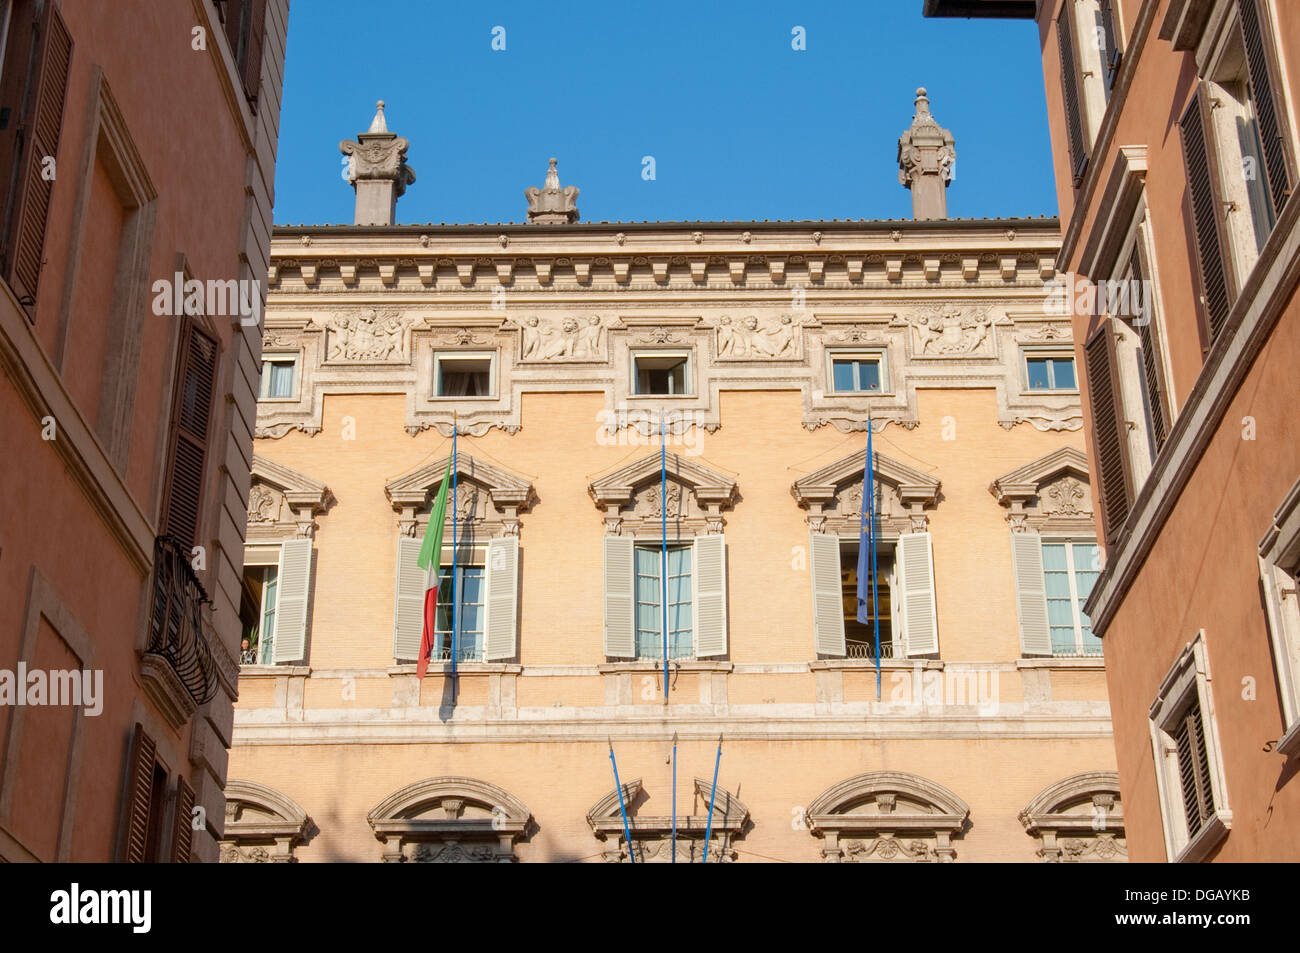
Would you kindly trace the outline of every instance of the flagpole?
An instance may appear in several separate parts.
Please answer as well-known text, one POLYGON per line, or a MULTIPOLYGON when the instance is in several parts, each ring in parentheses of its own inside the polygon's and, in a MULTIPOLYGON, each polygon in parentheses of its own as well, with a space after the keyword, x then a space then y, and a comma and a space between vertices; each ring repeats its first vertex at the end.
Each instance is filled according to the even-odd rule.
POLYGON ((881 700, 881 663, 878 588, 876 517, 875 496, 874 453, 872 443, 872 421, 869 410, 868 431, 868 457, 870 473, 870 495, 871 549, 872 571, 871 569, 876 672, 877 701, 881 700))
POLYGON ((609 753, 615 779, 626 842, 628 846, 630 863, 635 863, 635 857, 633 844, 631 840, 628 820, 624 802, 622 788, 620 783, 614 751, 611 740, 607 738, 609 746, 609 753))
POLYGON ((451 497, 453 515, 452 576, 453 589, 452 600, 452 636, 451 653, 452 703, 455 704, 457 691, 457 668, 459 601, 459 581, 457 571, 458 539, 458 454, 457 447, 458 427, 456 411, 453 410, 452 492, 451 497))
POLYGON ((666 518, 667 514, 666 467, 665 414, 661 409, 660 427, 661 451, 661 552, 662 633, 663 669, 664 680, 663 687, 664 704, 668 705, 668 590, 666 518))
POLYGON ((676 783, 676 764, 678 741, 678 735, 674 731, 672 754, 672 808, 671 863, 675 863, 676 857, 675 843, 677 830, 676 817, 677 794, 676 783))
POLYGON ((715 760, 715 769, 708 813, 702 863, 707 864, 707 856, 713 816, 713 812, 717 789, 717 780, 721 754, 722 736, 720 733, 718 741, 717 752, 715 760))

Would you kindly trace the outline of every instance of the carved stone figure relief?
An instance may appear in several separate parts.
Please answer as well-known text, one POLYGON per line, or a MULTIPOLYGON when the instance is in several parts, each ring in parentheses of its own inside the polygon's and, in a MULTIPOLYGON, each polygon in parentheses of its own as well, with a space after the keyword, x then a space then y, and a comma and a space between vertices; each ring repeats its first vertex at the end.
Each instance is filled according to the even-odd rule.
POLYGON ((522 322, 520 360, 526 362, 605 361, 605 329, 601 316, 593 314, 585 317, 569 316, 562 318, 542 318, 536 315, 527 316, 522 322))
POLYGON ((396 311, 381 311, 367 309, 360 311, 313 317, 312 326, 324 329, 327 335, 326 360, 332 362, 380 363, 406 361, 405 340, 407 325, 396 311))
POLYGON ((963 309, 950 304, 937 309, 929 309, 918 312, 912 323, 916 354, 925 356, 968 355, 990 353, 992 322, 988 310, 963 309))
POLYGON ((749 315, 737 318, 727 315, 719 317, 716 333, 716 354, 718 360, 796 360, 802 358, 802 328, 793 315, 787 313, 776 317, 749 315))

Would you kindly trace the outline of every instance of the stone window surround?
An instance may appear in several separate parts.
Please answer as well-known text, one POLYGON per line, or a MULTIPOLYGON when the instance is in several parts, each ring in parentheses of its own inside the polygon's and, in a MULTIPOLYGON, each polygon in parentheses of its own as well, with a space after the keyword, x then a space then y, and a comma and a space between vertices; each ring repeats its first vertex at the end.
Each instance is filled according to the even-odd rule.
MULTIPOLYGON (((367 820, 380 843, 384 845, 382 860, 389 863, 417 862, 430 845, 442 845, 442 852, 468 838, 488 862, 510 863, 515 861, 514 846, 517 841, 527 838, 534 826, 531 813, 518 799, 500 787, 476 778, 447 776, 427 779, 407 785, 392 793, 367 814, 367 820), (462 817, 467 801, 493 814, 491 819, 462 817), (445 814, 442 818, 411 817, 429 807, 440 807, 445 814)), ((470 854, 457 853, 456 860, 468 859, 470 854)), ((428 859, 438 860, 440 850, 428 859)))
POLYGON ((294 849, 305 841, 313 825, 304 810, 289 797, 265 785, 247 780, 233 779, 226 782, 224 792, 227 806, 222 837, 219 842, 220 863, 246 862, 295 863, 294 849), (243 804, 251 805, 271 815, 275 820, 241 820, 243 804))
POLYGON ((888 348, 884 346, 872 346, 856 347, 849 345, 823 346, 826 365, 824 369, 827 395, 846 396, 859 396, 868 394, 872 396, 887 396, 893 394, 888 355, 888 348), (873 391, 841 391, 835 388, 833 376, 833 363, 840 360, 874 361, 878 366, 879 388, 873 391))
POLYGON ((1196 862, 1205 858, 1229 833, 1233 816, 1228 806, 1226 780, 1223 770, 1204 629, 1183 649, 1167 673, 1149 710, 1150 733, 1167 855, 1171 862, 1196 862), (1214 811, 1200 831, 1189 840, 1184 819, 1176 752, 1169 730, 1182 714, 1194 696, 1199 702, 1208 762, 1214 811))
POLYGON ((1300 609, 1296 578, 1300 573, 1300 479, 1290 489, 1274 514, 1271 525, 1259 543, 1259 561, 1270 640, 1274 655, 1284 732, 1276 744, 1275 751, 1288 757, 1300 753, 1300 673, 1293 663, 1300 643, 1300 609))
POLYGON ((817 796, 806 809, 805 816, 810 833, 824 841, 822 856, 826 863, 844 862, 845 855, 855 853, 851 843, 863 835, 874 842, 867 853, 882 845, 886 848, 881 859, 890 860, 900 854, 911 856, 911 847, 896 838, 901 832, 910 835, 913 843, 933 839, 933 845, 927 845, 921 855, 941 863, 955 861, 956 851, 953 842, 968 828, 970 811, 965 802, 943 786, 918 776, 901 772, 878 771, 861 774, 838 783, 817 796), (934 808, 933 813, 896 811, 898 795, 934 808), (848 813, 855 807, 869 799, 883 809, 876 814, 848 813))
MULTIPOLYGON (((16 661, 30 664, 34 660, 42 617, 48 620, 51 628, 74 657, 82 671, 93 670, 95 658, 93 642, 49 580, 33 565, 30 570, 27 592, 27 604, 16 661)), ((77 706, 66 759, 66 776, 58 813, 58 837, 54 861, 69 861, 86 726, 84 706, 77 706)), ((35 856, 10 833, 12 803, 18 781, 17 772, 22 743, 26 706, 16 705, 11 709, 0 767, 0 836, 0 841, 13 840, 26 856, 35 856)))
POLYGON ((1071 388, 1047 388, 1033 389, 1029 387, 1028 372, 1028 360, 1048 358, 1057 359, 1069 359, 1072 364, 1076 364, 1076 357, 1072 345, 1023 345, 1020 350, 1021 354, 1020 364, 1022 375, 1022 386, 1025 393, 1078 393, 1078 367, 1075 368, 1075 386, 1071 388))
POLYGON ((1082 860, 1091 852, 1100 861, 1122 860, 1127 858, 1118 776, 1114 771, 1098 771, 1074 775, 1051 785, 1039 793, 1018 816, 1026 831, 1038 841, 1037 856, 1044 862, 1060 862, 1064 860, 1082 860), (1066 813, 1067 807, 1089 798, 1093 806, 1092 814, 1066 813), (1101 826, 1096 823, 1098 817, 1103 818, 1101 826))
POLYGON ((149 271, 157 206, 157 191, 101 67, 93 65, 85 144, 78 173, 73 223, 68 238, 68 268, 63 285, 53 363, 63 370, 71 342, 74 306, 82 247, 88 238, 84 229, 96 164, 101 164, 112 180, 116 200, 121 204, 125 217, 116 256, 117 262, 107 325, 107 345, 98 416, 93 426, 116 468, 123 470, 130 447, 141 347, 150 290, 149 271))
POLYGON ((694 348, 638 346, 628 347, 628 360, 629 374, 627 400, 633 401, 690 399, 696 397, 699 390, 696 373, 697 363, 694 352, 694 348), (639 393, 637 389, 638 363, 641 358, 678 358, 682 358, 687 362, 683 374, 683 380, 687 390, 677 394, 639 393))
POLYGON ((499 399, 502 389, 499 384, 500 349, 457 350, 441 348, 435 348, 432 354, 432 373, 430 377, 431 389, 427 399, 436 402, 445 402, 455 401, 461 404, 489 401, 494 403, 499 399), (464 396, 438 394, 438 389, 441 377, 441 363, 444 359, 461 360, 488 360, 488 376, 490 392, 486 395, 464 396))
POLYGON ((302 389, 303 348, 275 348, 273 349, 264 349, 261 356, 261 362, 263 366, 268 363, 288 363, 291 359, 293 364, 292 391, 290 395, 278 397, 258 395, 258 403, 265 402, 269 404, 284 403, 297 403, 302 389))

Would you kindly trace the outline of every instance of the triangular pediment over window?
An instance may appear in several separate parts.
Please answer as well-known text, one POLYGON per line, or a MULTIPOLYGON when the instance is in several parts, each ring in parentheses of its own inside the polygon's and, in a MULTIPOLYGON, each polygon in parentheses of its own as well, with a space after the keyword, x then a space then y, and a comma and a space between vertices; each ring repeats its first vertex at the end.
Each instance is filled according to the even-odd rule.
MULTIPOLYGON (((792 494, 800 506, 809 511, 808 522, 815 532, 855 532, 861 521, 866 454, 863 449, 839 459, 794 482, 791 487, 792 494)), ((926 473, 876 451, 875 462, 876 510, 881 528, 887 533, 924 532, 927 525, 926 508, 936 505, 939 499, 940 481, 926 473)))
POLYGON ((1048 526, 1076 532, 1093 532, 1092 490, 1087 458, 1083 452, 1073 447, 1062 447, 998 478, 990 485, 989 490, 998 502, 1009 509, 1008 520, 1018 532, 1028 526, 1043 528, 1048 526))

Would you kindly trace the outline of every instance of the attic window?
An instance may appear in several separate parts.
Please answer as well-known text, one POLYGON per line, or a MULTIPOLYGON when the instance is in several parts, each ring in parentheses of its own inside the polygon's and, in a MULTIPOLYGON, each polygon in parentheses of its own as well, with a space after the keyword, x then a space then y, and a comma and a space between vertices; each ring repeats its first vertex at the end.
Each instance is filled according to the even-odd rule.
POLYGON ((492 397, 492 374, 493 356, 489 354, 459 354, 455 355, 436 355, 436 393, 438 397, 462 398, 467 397, 492 397))

